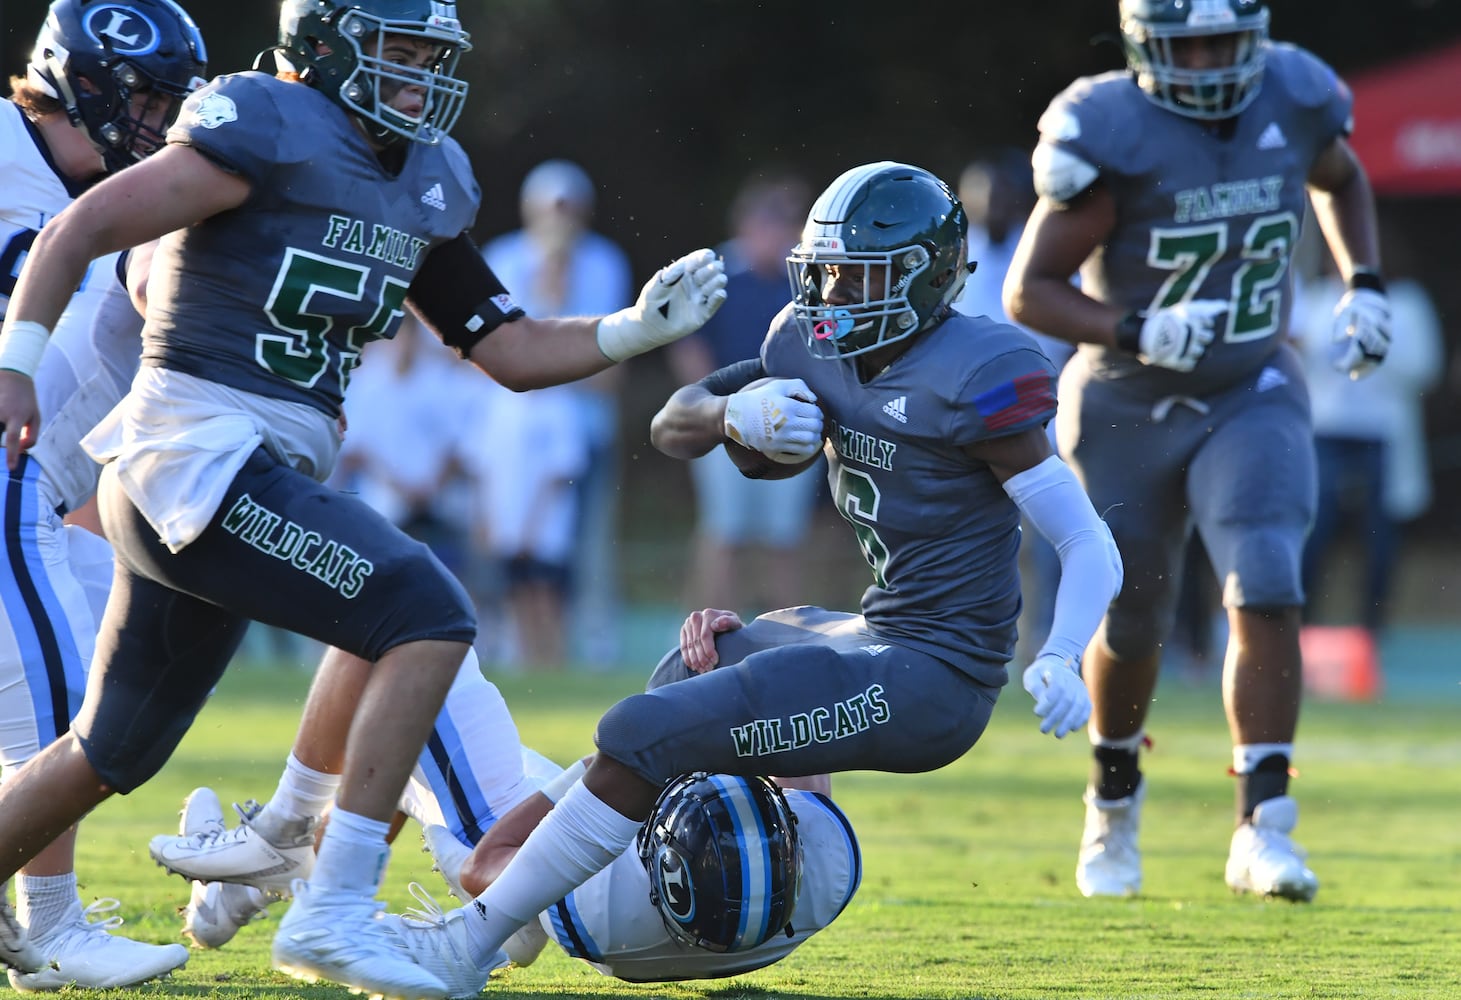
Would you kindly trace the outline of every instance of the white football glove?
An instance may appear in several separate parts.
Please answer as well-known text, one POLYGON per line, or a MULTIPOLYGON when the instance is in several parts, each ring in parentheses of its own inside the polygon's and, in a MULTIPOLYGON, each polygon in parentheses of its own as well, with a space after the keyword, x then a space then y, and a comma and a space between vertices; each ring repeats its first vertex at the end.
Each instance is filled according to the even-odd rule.
POLYGON ((765 379, 754 383, 727 397, 724 421, 725 435, 736 443, 759 452, 779 463, 798 464, 817 454, 823 446, 823 419, 815 394, 801 379, 765 379))
POLYGON ((1218 317, 1228 310, 1229 302, 1217 300, 1191 300, 1157 310, 1146 317, 1140 332, 1138 358, 1144 363, 1183 372, 1191 371, 1202 357, 1214 336, 1214 325, 1218 317))
POLYGON ((658 272, 643 288, 635 304, 602 318, 597 329, 598 346, 605 356, 618 362, 680 339, 705 324, 726 299, 726 277, 722 260, 710 249, 702 249, 678 259, 658 272))
POLYGON ((1053 733, 1058 739, 1086 725, 1092 706, 1088 691, 1072 662, 1049 653, 1038 656, 1023 674, 1023 686, 1035 699, 1034 713, 1042 719, 1040 727, 1042 733, 1053 733))
POLYGON ((1386 357, 1391 341, 1391 314, 1387 296, 1382 292, 1369 288, 1354 288, 1346 291, 1335 307, 1330 352, 1331 363, 1334 368, 1356 380, 1372 372, 1386 357))

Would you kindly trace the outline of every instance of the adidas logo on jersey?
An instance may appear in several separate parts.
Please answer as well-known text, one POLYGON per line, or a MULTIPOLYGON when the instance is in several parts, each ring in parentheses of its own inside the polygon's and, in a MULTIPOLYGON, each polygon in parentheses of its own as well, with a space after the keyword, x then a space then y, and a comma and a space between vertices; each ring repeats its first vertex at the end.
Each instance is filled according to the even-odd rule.
POLYGON ((901 396, 884 404, 882 408, 883 412, 901 423, 907 423, 906 406, 906 397, 901 396))
POLYGON ((1270 150, 1283 148, 1287 147, 1287 140, 1282 130, 1276 122, 1270 122, 1260 135, 1256 145, 1259 150, 1270 150))
POLYGON ((863 651, 867 652, 871 656, 875 657, 892 648, 887 644, 872 644, 861 647, 863 651))
POLYGON ((1273 367, 1265 367, 1261 372, 1255 384, 1255 392, 1265 392, 1288 384, 1289 380, 1283 372, 1273 367))
POLYGON ((421 196, 421 202, 440 211, 444 211, 446 204, 444 198, 444 193, 440 183, 435 183, 427 192, 421 196))

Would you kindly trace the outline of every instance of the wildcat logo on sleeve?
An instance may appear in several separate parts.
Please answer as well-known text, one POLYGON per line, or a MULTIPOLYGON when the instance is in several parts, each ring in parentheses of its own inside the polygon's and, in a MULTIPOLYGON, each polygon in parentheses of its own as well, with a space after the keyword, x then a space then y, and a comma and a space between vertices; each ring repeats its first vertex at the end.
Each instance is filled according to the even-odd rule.
POLYGON ((211 130, 238 120, 237 108, 234 101, 225 95, 215 93, 202 98, 191 111, 191 118, 204 128, 211 130))
POLYGON ((1047 372, 1037 371, 1000 384, 975 396, 973 402, 986 428, 990 430, 1003 430, 1054 411, 1056 402, 1052 378, 1047 372))

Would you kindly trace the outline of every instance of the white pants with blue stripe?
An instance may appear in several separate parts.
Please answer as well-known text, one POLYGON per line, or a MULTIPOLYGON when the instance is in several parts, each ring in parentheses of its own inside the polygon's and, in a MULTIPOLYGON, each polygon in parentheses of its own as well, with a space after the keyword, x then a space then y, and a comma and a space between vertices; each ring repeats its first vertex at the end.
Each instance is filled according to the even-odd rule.
POLYGON ((501 816, 533 792, 562 768, 520 745, 518 730, 498 689, 482 675, 476 651, 468 651, 402 798, 401 809, 423 825, 443 825, 461 842, 472 847, 501 816))
POLYGON ((112 579, 111 550, 106 541, 82 528, 65 526, 58 511, 59 497, 38 463, 23 455, 16 469, 8 474, 0 498, 0 528, 3 532, 6 559, 0 565, 0 763, 6 776, 68 731, 71 718, 79 709, 94 651, 97 628, 112 579))

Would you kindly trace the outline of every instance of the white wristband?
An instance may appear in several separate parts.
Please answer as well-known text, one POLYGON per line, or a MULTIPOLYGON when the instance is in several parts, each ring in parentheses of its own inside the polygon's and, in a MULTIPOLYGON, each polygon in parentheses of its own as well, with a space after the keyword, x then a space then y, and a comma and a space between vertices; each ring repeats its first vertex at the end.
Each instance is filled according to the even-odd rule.
POLYGON ((34 321, 16 320, 6 326, 0 337, 0 368, 33 377, 38 367, 50 337, 50 332, 43 324, 34 321))

